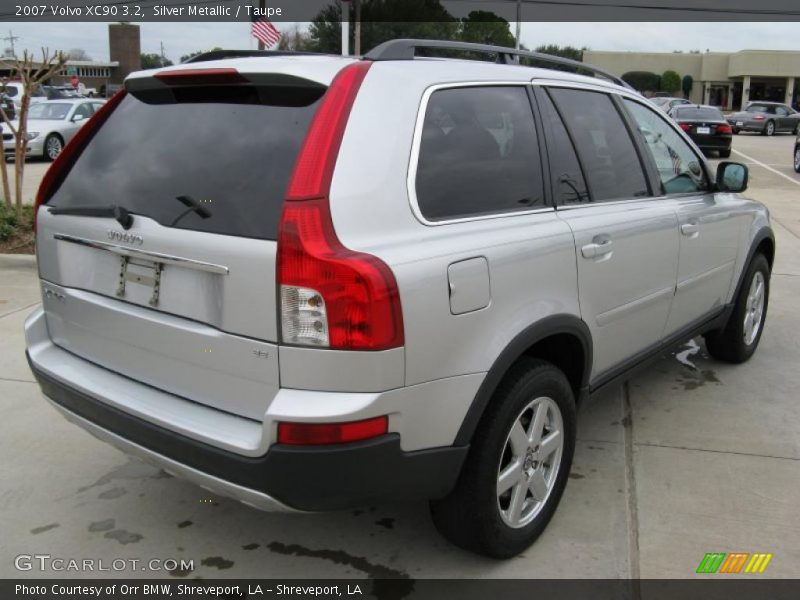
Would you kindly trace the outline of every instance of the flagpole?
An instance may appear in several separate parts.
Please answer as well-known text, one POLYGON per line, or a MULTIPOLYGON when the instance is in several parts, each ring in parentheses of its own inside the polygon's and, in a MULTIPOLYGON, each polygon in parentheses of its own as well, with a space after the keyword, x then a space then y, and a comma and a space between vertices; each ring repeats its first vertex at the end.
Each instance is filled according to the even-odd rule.
MULTIPOLYGON (((261 14, 264 15, 265 13, 265 7, 266 0, 259 0, 259 7, 261 10, 261 14)), ((264 50, 265 46, 264 42, 260 39, 259 38, 258 45, 258 50, 264 50)))

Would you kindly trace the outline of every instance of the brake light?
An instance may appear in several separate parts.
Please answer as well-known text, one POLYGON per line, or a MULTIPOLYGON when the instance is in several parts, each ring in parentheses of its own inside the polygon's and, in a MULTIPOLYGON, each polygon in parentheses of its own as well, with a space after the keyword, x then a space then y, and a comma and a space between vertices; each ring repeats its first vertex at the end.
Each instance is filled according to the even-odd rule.
POLYGON ((757 121, 761 121, 765 120, 766 117, 763 115, 755 115, 753 118, 753 120, 757 121))
POLYGON ((402 312, 396 280, 388 266, 375 256, 351 250, 342 245, 334 231, 329 204, 330 183, 347 120, 358 90, 371 63, 359 62, 343 69, 336 77, 327 91, 308 131, 290 181, 279 228, 277 262, 277 279, 280 292, 282 343, 352 350, 380 350, 402 346, 404 342, 402 312))
POLYGON ((241 75, 235 68, 210 68, 208 69, 188 69, 162 72, 156 73, 153 77, 169 85, 211 85, 216 84, 223 85, 227 84, 246 83, 248 80, 241 75))
POLYGON ((36 228, 36 223, 39 207, 47 202, 57 190, 82 152, 102 125, 123 99, 126 93, 126 89, 122 88, 94 113, 65 146, 46 172, 41 182, 35 199, 34 212, 34 231, 36 228))
POLYGON ((691 125, 687 123, 679 123, 679 126, 682 130, 687 132, 691 131, 691 125))
POLYGON ((718 125, 717 128, 717 133, 722 134, 732 134, 732 128, 730 125, 724 124, 722 125, 718 125))
POLYGON ((278 443, 292 445, 324 445, 354 442, 381 436, 388 432, 388 419, 385 415, 380 417, 355 422, 339 423, 304 423, 284 422, 278 423, 278 443))

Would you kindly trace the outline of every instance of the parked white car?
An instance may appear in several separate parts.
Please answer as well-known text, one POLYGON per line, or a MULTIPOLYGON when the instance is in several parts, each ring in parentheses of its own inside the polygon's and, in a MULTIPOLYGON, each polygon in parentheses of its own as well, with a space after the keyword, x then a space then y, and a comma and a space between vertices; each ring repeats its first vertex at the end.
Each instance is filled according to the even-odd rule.
MULTIPOLYGON (((25 87, 23 83, 19 81, 9 81, 4 84, 0 84, 0 90, 4 91, 13 102, 17 111, 19 111, 21 101, 25 87)), ((47 97, 40 85, 31 95, 31 105, 46 101, 47 97)))
MULTIPOLYGON (((98 99, 83 99, 73 100, 66 99, 60 100, 40 102, 30 107, 28 115, 28 144, 26 156, 40 156, 48 160, 54 160, 60 153, 65 145, 79 129, 105 101, 98 99)), ((14 137, 4 124, 3 129, 3 143, 6 156, 13 155, 14 151, 14 137)), ((19 123, 16 119, 12 123, 16 129, 19 123)))

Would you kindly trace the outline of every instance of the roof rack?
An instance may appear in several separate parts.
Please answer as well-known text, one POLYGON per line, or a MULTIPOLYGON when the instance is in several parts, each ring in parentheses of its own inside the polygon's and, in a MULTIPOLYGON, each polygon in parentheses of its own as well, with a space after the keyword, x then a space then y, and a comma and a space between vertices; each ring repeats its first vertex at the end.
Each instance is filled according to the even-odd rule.
POLYGON ((417 48, 431 48, 483 53, 497 55, 496 63, 505 64, 519 64, 519 57, 525 57, 556 65, 567 66, 589 72, 607 79, 626 88, 633 89, 629 84, 619 77, 599 68, 574 60, 542 53, 491 45, 452 41, 413 39, 395 39, 383 43, 377 46, 364 56, 365 60, 379 61, 402 60, 414 60, 417 48))
POLYGON ((182 64, 220 60, 228 58, 267 57, 287 56, 298 55, 325 55, 322 53, 286 51, 256 50, 234 49, 227 50, 214 50, 201 53, 185 60, 182 64))

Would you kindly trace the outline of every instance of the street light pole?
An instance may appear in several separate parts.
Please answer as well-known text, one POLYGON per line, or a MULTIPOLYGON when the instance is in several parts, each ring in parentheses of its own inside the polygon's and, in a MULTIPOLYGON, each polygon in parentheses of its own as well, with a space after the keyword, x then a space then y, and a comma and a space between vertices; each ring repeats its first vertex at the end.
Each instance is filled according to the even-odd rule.
POLYGON ((349 0, 342 0, 341 5, 341 9, 342 13, 341 18, 341 52, 342 56, 348 56, 349 52, 349 0))
POLYGON ((521 0, 517 0, 516 13, 516 30, 515 49, 519 50, 520 48, 521 21, 521 0))

